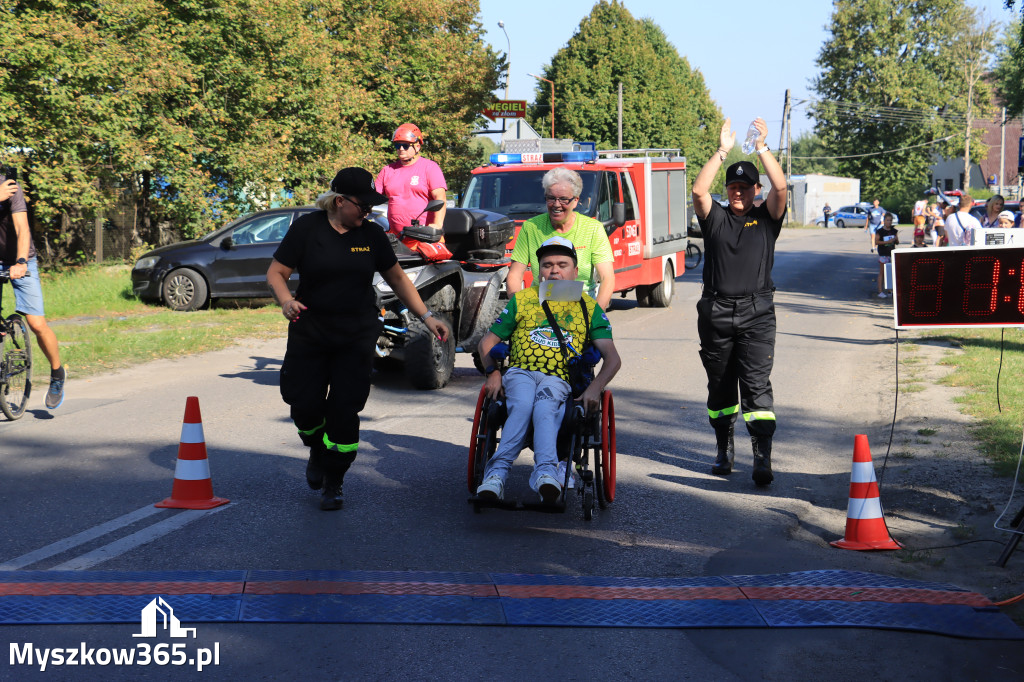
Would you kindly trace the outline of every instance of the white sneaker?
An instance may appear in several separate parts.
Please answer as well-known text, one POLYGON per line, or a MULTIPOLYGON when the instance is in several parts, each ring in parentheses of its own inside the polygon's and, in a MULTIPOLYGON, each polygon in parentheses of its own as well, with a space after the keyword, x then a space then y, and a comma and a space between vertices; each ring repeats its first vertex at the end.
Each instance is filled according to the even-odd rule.
POLYGON ((499 500, 503 499, 503 491, 504 483, 502 478, 496 475, 491 475, 484 480, 478 488, 476 493, 479 498, 490 500, 499 500))
POLYGON ((559 483, 554 477, 545 474, 539 477, 537 484, 537 490, 543 503, 548 504, 555 503, 561 493, 561 487, 559 483))

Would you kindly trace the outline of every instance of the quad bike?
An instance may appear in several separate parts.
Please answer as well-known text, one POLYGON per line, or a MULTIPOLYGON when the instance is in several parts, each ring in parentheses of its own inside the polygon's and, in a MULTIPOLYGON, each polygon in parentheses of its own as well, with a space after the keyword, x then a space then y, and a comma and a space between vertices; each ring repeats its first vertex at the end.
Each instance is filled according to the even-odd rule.
MULTIPOLYGON (((476 353, 477 345, 503 307, 505 284, 510 261, 505 255, 505 246, 514 234, 514 222, 506 216, 484 210, 449 208, 446 212, 443 228, 445 245, 453 253, 450 260, 429 262, 418 252, 394 238, 392 244, 401 266, 416 288, 429 310, 446 324, 452 332, 444 343, 433 336, 422 322, 409 311, 379 274, 374 279, 377 306, 384 322, 384 331, 378 339, 376 351, 381 363, 401 362, 412 385, 420 389, 436 389, 444 387, 450 381, 457 352, 473 352, 475 365, 480 366, 476 353)), ((439 240, 432 228, 420 226, 415 220, 404 232, 404 237, 430 242, 439 240)), ((424 212, 434 211, 442 207, 440 200, 429 202, 424 212)))

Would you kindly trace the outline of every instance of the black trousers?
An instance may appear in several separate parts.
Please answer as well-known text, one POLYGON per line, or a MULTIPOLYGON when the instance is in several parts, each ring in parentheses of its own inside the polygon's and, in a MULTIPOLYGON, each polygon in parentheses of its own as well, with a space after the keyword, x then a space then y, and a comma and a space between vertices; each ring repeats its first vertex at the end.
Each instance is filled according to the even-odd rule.
POLYGON ((369 395, 375 344, 380 332, 380 323, 364 324, 347 330, 334 323, 304 313, 299 320, 290 323, 287 348, 280 375, 280 389, 283 400, 290 406, 291 417, 305 444, 310 445, 322 438, 330 450, 354 453, 359 441, 359 415, 369 395))
POLYGON ((772 437, 776 426, 770 377, 773 364, 776 333, 776 320, 772 291, 739 298, 704 296, 697 303, 700 356, 708 378, 708 418, 715 429, 732 424, 741 410, 750 435, 772 437))

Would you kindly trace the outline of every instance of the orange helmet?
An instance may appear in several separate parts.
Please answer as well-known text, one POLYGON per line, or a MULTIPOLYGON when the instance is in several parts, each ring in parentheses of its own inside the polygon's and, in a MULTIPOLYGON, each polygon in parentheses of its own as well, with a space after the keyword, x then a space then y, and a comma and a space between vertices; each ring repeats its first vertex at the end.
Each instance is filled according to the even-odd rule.
POLYGON ((392 141, 396 142, 400 141, 413 143, 416 142, 422 142, 422 134, 419 128, 415 125, 411 123, 402 123, 395 131, 393 135, 392 141))

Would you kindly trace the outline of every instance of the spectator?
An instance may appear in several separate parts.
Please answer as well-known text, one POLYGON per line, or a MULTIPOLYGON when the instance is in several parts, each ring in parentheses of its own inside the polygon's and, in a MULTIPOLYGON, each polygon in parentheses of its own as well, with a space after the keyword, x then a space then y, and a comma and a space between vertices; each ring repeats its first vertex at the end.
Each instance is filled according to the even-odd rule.
POLYGON ((949 246, 964 246, 973 244, 974 229, 981 229, 981 225, 977 218, 969 213, 974 199, 968 194, 964 193, 959 200, 958 210, 950 214, 945 221, 945 229, 949 246))
POLYGON ((874 234, 873 246, 878 250, 878 274, 877 279, 878 297, 883 299, 887 297, 886 289, 884 283, 885 265, 891 262, 891 254, 896 245, 899 244, 898 232, 893 226, 893 213, 886 212, 883 220, 883 224, 874 234))
POLYGON ((0 265, 9 270, 15 298, 15 310, 24 314, 26 322, 36 337, 37 343, 50 365, 50 382, 44 402, 47 409, 54 410, 61 406, 65 395, 66 368, 62 365, 57 337, 46 321, 43 296, 39 275, 36 251, 28 223, 26 201, 21 186, 13 179, 3 176, 0 182, 0 265))
POLYGON ((933 219, 931 231, 932 246, 937 247, 942 246, 945 235, 944 221, 947 214, 948 205, 940 199, 932 207, 932 217, 933 219))
POLYGON ((1013 212, 1006 210, 1000 212, 997 217, 998 227, 1004 229, 1009 229, 1014 227, 1015 219, 1013 212))
POLYGON ((875 197, 872 208, 868 209, 865 230, 869 232, 869 241, 872 246, 872 252, 874 252, 874 232, 881 227, 883 218, 886 211, 880 207, 880 200, 875 197))
POLYGON ((829 223, 832 210, 828 202, 826 202, 823 208, 824 226, 826 229, 829 227, 829 223))
POLYGON ((986 228, 998 227, 999 223, 998 215, 1003 211, 1005 200, 1003 196, 997 194, 992 196, 986 201, 985 208, 985 214, 979 220, 981 227, 986 228))

